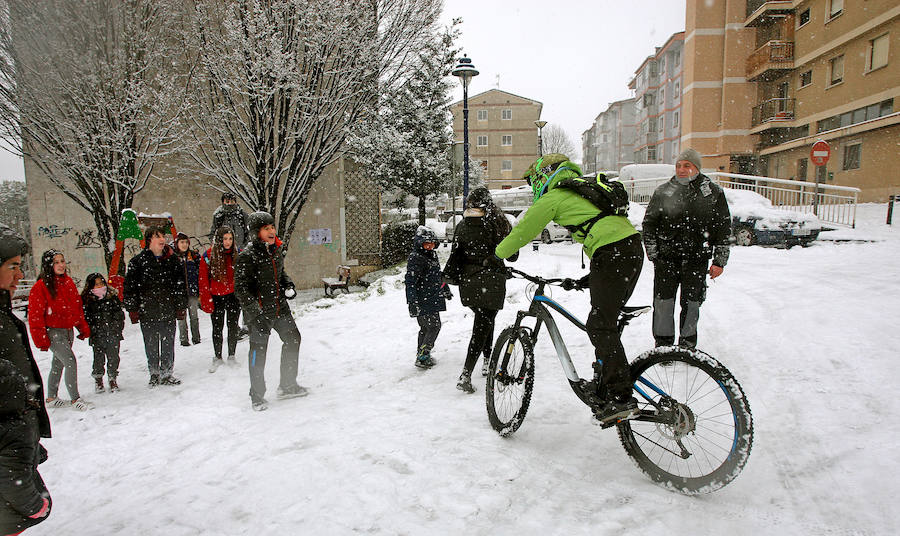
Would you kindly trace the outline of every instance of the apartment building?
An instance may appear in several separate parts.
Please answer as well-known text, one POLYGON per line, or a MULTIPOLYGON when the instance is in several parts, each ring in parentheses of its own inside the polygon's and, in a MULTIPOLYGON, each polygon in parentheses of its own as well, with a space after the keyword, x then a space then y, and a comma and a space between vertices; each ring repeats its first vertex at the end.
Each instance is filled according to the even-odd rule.
POLYGON ((634 92, 633 105, 634 109, 636 136, 633 149, 633 163, 671 163, 680 150, 682 103, 682 79, 685 32, 678 32, 673 35, 638 67, 628 87, 634 92))
POLYGON ((814 181, 817 175, 822 182, 861 188, 860 201, 885 201, 889 195, 900 193, 900 174, 896 170, 900 129, 900 5, 894 0, 808 0, 771 2, 748 1, 745 26, 755 28, 757 48, 747 60, 747 78, 757 84, 756 104, 753 109, 750 132, 757 137, 758 169, 765 175, 814 181), (826 166, 817 168, 808 161, 811 144, 820 139, 828 141, 832 155, 826 166))
MULTIPOLYGON (((505 189, 522 185, 522 175, 538 156, 538 130, 534 122, 540 119, 542 107, 541 102, 497 89, 492 89, 468 98, 469 118, 469 150, 470 158, 480 163, 485 172, 486 184, 489 189, 505 189)), ((450 106, 453 119, 454 140, 463 140, 463 101, 457 101, 450 106)))
POLYGON ((703 0, 688 0, 686 12, 685 62, 681 145, 695 147, 704 157, 704 168, 806 180, 818 178, 829 184, 860 187, 860 201, 881 201, 900 190, 900 176, 891 165, 897 154, 897 141, 900 137, 900 117, 896 103, 900 97, 900 5, 894 0, 733 0, 710 3, 703 0), (811 145, 821 138, 829 143, 833 153, 826 167, 813 169, 808 159, 811 145))
POLYGON ((583 172, 590 173, 601 171, 618 170, 623 166, 634 162, 635 124, 635 99, 630 98, 611 103, 606 110, 598 115, 593 122, 591 127, 582 134, 583 162, 583 172))

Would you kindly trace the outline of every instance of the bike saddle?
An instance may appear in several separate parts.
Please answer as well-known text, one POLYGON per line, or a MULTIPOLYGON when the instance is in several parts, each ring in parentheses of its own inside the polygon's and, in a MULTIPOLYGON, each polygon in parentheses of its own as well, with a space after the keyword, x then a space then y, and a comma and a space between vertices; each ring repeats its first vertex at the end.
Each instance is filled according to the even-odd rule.
POLYGON ((652 306, 623 306, 620 311, 622 317, 629 318, 634 318, 648 312, 652 310, 652 306))

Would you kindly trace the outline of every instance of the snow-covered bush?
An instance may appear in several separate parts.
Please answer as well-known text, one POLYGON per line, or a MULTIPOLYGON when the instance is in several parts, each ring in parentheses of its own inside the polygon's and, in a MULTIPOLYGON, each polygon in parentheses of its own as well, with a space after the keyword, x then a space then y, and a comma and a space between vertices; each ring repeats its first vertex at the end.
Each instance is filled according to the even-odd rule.
POLYGON ((418 225, 416 221, 406 221, 387 225, 383 230, 381 247, 382 255, 382 266, 385 267, 391 266, 405 260, 411 250, 414 236, 418 225))

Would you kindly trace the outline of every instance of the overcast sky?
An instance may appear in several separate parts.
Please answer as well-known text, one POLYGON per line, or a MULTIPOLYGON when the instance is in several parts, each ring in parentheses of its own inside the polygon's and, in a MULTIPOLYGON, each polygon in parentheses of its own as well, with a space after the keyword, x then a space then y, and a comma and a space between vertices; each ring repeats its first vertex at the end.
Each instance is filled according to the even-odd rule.
MULTIPOLYGON (((525 0, 505 1, 479 0, 445 0, 444 20, 462 17, 462 35, 458 44, 472 59, 480 74, 471 82, 470 96, 498 86, 503 90, 543 102, 542 119, 562 126, 580 151, 582 132, 590 127, 592 120, 611 103, 630 96, 627 85, 636 68, 673 33, 684 30, 685 0, 525 0)), ((0 150, 0 180, 24 178, 22 160, 0 150)), ((462 99, 462 89, 458 84, 454 90, 454 100, 462 99)))
MULTIPOLYGON (((632 96, 627 84, 645 58, 654 53, 654 47, 663 45, 671 34, 685 29, 685 0, 521 0, 511 1, 471 0, 445 0, 444 19, 462 18, 462 34, 458 44, 480 72, 471 82, 469 94, 474 95, 496 87, 502 90, 543 102, 542 119, 562 126, 577 147, 580 158, 581 133, 589 128, 594 118, 612 102, 632 96)), ((462 100, 462 88, 457 84, 453 100, 462 100)))

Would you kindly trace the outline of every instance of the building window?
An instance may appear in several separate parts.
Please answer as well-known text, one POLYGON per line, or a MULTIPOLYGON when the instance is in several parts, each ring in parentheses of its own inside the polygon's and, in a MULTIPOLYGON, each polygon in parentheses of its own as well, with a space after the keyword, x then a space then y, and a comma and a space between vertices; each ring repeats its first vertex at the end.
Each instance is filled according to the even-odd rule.
POLYGON ((680 81, 676 81, 674 85, 674 91, 673 100, 677 100, 680 97, 681 93, 681 86, 680 81))
POLYGON ((602 136, 602 140, 605 144, 608 140, 608 136, 607 134, 603 134, 602 136))
POLYGON ((501 171, 511 171, 512 169, 512 161, 510 160, 503 160, 501 166, 501 171))
POLYGON ((679 141, 675 140, 677 141, 672 141, 671 146, 671 153, 673 158, 675 158, 679 153, 679 141))
POLYGON ((480 121, 487 121, 488 119, 488 111, 486 110, 478 110, 477 113, 477 120, 480 121))
POLYGON ((800 14, 798 19, 799 23, 798 27, 801 27, 810 21, 810 9, 808 8, 803 11, 800 14))
POLYGON ((510 135, 502 135, 501 141, 501 145, 506 146, 511 146, 512 144, 512 136, 510 135))
POLYGON ((647 129, 648 132, 656 132, 657 130, 657 118, 653 117, 648 120, 647 129))
POLYGON ((673 57, 674 55, 674 65, 676 66, 680 65, 680 51, 675 51, 673 57))
POLYGON ((651 162, 656 160, 657 148, 657 146, 653 145, 647 147, 647 158, 648 162, 651 162))
POLYGON ((679 126, 680 114, 677 110, 673 115, 673 127, 677 127, 679 126))
POLYGON ((812 69, 807 71, 800 74, 800 82, 799 87, 802 88, 807 86, 812 83, 812 69))
POLYGON ((825 119, 818 121, 816 131, 818 133, 843 127, 849 126, 854 123, 876 119, 893 113, 893 99, 887 99, 887 100, 841 114, 829 117, 825 119))
POLYGON ((808 165, 808 158, 802 158, 797 161, 797 180, 803 181, 807 181, 808 165))
POLYGON ((830 0, 829 15, 829 20, 833 19, 841 14, 843 10, 843 0, 830 0))
POLYGON ((478 136, 477 137, 477 146, 487 146, 488 144, 488 136, 484 135, 480 135, 478 136))
POLYGON ((861 142, 849 145, 845 145, 843 152, 843 165, 842 169, 845 170, 860 169, 861 151, 861 142))
POLYGON ((504 120, 511 120, 512 118, 512 110, 510 109, 503 109, 501 113, 501 119, 504 120))
POLYGON ((874 39, 869 42, 869 64, 867 70, 870 71, 886 66, 888 62, 888 54, 889 34, 885 34, 874 39))
POLYGON ((834 85, 842 82, 843 76, 843 63, 844 57, 843 55, 830 59, 830 85, 834 85))

